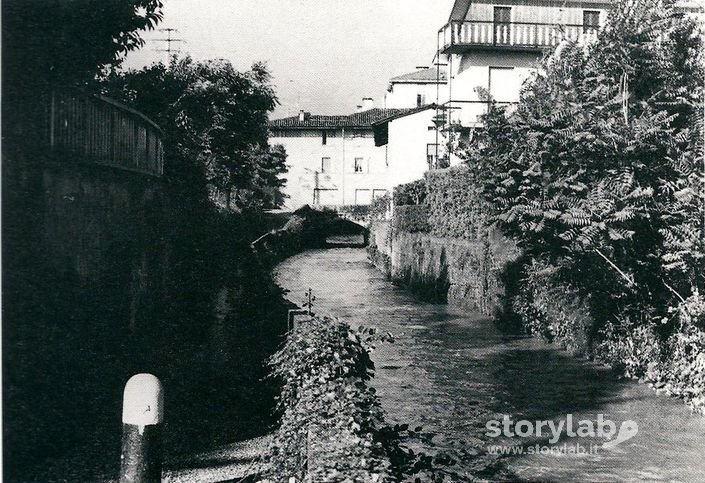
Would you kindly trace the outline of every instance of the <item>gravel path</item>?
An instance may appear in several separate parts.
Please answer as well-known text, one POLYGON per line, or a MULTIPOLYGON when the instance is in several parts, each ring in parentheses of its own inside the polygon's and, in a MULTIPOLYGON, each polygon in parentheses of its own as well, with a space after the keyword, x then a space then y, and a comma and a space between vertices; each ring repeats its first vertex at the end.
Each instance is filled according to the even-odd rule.
MULTIPOLYGON (((207 483, 224 482, 237 482, 249 475, 256 474, 259 470, 261 457, 265 454, 271 435, 266 435, 239 442, 226 444, 217 449, 184 456, 165 457, 162 481, 166 483, 199 482, 207 483)), ((119 449, 115 452, 116 458, 106 462, 105 454, 97 449, 92 451, 91 446, 85 447, 75 453, 74 457, 51 459, 45 462, 27 481, 47 483, 52 482, 94 482, 117 483, 119 467, 119 449)))
POLYGON ((163 483, 178 483, 197 482, 202 483, 231 482, 238 481, 258 471, 261 457, 266 451, 270 436, 264 436, 228 445, 214 451, 205 452, 186 459, 177 459, 167 463, 163 476, 163 483))

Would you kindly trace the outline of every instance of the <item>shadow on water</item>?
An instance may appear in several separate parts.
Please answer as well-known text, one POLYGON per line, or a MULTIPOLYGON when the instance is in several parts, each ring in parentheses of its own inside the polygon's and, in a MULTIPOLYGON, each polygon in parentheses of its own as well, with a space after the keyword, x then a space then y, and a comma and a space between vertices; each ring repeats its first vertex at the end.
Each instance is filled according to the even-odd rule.
MULTIPOLYGON (((625 386, 627 382, 617 380, 609 371, 599 369, 582 361, 560 353, 553 349, 542 349, 535 347, 528 349, 514 348, 496 353, 491 359, 490 365, 493 369, 490 375, 496 382, 498 389, 516 418, 529 419, 550 419, 572 413, 595 410, 609 402, 613 402, 625 386)), ((536 341, 526 341, 536 346, 536 341)))

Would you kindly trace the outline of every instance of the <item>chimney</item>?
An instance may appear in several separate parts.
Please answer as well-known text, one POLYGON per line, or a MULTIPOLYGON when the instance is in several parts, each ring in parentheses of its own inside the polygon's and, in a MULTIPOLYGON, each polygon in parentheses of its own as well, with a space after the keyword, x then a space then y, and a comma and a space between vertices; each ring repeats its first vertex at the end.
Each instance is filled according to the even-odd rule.
POLYGON ((362 111, 366 111, 374 108, 374 103, 373 99, 369 97, 366 97, 362 99, 362 111))
POLYGON ((306 116, 304 110, 300 110, 298 117, 299 122, 304 122, 306 116))

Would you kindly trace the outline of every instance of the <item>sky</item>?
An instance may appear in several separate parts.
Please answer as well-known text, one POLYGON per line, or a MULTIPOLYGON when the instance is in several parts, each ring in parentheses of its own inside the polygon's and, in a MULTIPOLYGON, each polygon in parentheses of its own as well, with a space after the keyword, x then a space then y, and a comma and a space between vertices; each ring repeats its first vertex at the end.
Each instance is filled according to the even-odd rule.
MULTIPOLYGON (((237 69, 248 69, 254 61, 264 61, 269 67, 280 103, 271 118, 297 114, 300 108, 316 114, 345 114, 353 112, 363 97, 373 97, 376 107, 383 107, 383 99, 390 77, 413 71, 416 66, 430 66, 435 53, 437 31, 447 20, 454 0, 165 0, 164 20, 157 28, 176 28, 179 32, 172 35, 186 41, 171 45, 198 60, 222 58, 230 60, 237 69)), ((124 64, 125 68, 138 68, 166 58, 166 53, 153 50, 166 47, 164 43, 153 39, 165 37, 165 33, 156 31, 143 34, 147 44, 140 50, 129 54, 124 64)))

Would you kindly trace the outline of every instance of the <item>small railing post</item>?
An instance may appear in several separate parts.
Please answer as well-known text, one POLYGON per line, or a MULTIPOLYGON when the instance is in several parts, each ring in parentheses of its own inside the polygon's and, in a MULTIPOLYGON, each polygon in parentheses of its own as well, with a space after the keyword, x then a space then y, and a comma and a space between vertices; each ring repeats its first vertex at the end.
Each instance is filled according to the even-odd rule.
POLYGON ((135 375, 128 380, 124 390, 122 420, 123 424, 121 460, 120 483, 152 483, 161 481, 162 455, 163 390, 162 385, 158 378, 151 374, 142 373, 135 375))

